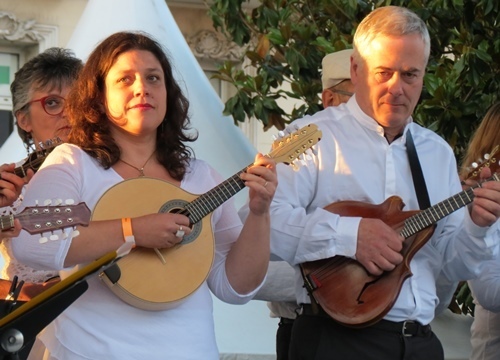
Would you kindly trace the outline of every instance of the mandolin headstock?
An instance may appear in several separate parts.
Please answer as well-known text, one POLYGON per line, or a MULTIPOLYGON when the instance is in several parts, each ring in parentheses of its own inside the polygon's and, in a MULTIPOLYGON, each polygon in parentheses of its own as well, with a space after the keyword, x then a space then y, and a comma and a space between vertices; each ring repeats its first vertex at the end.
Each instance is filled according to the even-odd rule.
POLYGON ((20 221, 22 228, 31 234, 35 234, 52 233, 49 237, 42 236, 39 241, 43 243, 49 240, 56 240, 60 238, 52 232, 56 230, 68 228, 75 228, 79 225, 84 226, 88 226, 90 221, 91 213, 86 204, 82 202, 76 205, 70 204, 50 206, 37 206, 27 207, 18 214, 12 215, 0 216, 0 231, 8 230, 14 227, 14 218, 20 221))
POLYGON ((491 152, 484 155, 482 160, 475 162, 470 165, 471 170, 470 171, 465 178, 465 180, 479 180, 479 176, 482 169, 487 167, 491 169, 492 173, 498 172, 500 165, 500 149, 499 145, 496 145, 491 152))
POLYGON ((267 155, 272 158, 278 163, 290 164, 311 148, 321 140, 322 134, 321 130, 319 130, 317 125, 314 124, 310 124, 297 130, 274 141, 272 145, 272 151, 267 155))

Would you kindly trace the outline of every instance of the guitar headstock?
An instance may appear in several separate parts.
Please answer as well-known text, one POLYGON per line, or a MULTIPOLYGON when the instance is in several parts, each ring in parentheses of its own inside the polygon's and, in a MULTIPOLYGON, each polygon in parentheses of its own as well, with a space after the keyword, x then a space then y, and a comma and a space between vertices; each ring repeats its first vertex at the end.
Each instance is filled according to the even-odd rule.
POLYGON ((43 233, 65 228, 73 228, 79 225, 84 226, 88 226, 91 216, 91 212, 84 202, 74 205, 41 206, 27 207, 20 213, 14 216, 20 220, 22 228, 31 234, 43 233))
POLYGON ((497 144, 490 153, 484 155, 484 159, 479 162, 471 164, 472 169, 465 178, 467 180, 479 180, 479 176, 482 169, 487 167, 491 169, 492 173, 494 173, 498 171, 500 167, 500 161, 499 154, 500 148, 497 144))
POLYGON ((315 124, 310 124, 297 130, 292 133, 274 141, 272 145, 272 150, 268 155, 269 157, 274 159, 277 163, 281 162, 286 164, 290 164, 309 149, 320 141, 322 136, 322 133, 315 124))

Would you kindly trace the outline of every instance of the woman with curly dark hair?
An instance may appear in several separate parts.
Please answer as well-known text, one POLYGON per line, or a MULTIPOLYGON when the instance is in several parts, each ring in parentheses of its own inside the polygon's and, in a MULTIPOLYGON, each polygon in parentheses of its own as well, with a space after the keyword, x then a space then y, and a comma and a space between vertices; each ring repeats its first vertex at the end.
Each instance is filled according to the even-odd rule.
POLYGON ((170 192, 184 195, 206 193, 221 183, 220 176, 205 162, 195 159, 188 144, 196 138, 190 130, 188 102, 173 76, 171 64, 159 44, 144 33, 120 32, 108 37, 91 53, 68 99, 68 112, 72 128, 68 143, 56 148, 32 180, 25 198, 25 205, 34 204, 42 198, 71 198, 78 202, 84 201, 94 212, 89 227, 78 227, 79 236, 67 231, 68 239, 41 244, 24 231, 14 246, 15 255, 22 261, 34 266, 61 270, 62 278, 76 267, 106 255, 128 244, 136 248, 117 262, 110 272, 88 280, 89 289, 49 326, 41 336, 52 359, 218 359, 213 320, 211 292, 222 300, 231 303, 244 303, 250 300, 264 279, 269 258, 270 205, 277 183, 275 161, 258 154, 253 165, 235 179, 249 188, 250 215, 242 225, 231 201, 221 201, 209 217, 197 218, 197 208, 181 211, 164 211, 169 202, 163 200, 170 192), (209 265, 206 274, 198 274, 204 263, 209 265), (152 266, 158 266, 158 271, 141 272, 152 266), (186 284, 193 288, 183 292, 186 284))

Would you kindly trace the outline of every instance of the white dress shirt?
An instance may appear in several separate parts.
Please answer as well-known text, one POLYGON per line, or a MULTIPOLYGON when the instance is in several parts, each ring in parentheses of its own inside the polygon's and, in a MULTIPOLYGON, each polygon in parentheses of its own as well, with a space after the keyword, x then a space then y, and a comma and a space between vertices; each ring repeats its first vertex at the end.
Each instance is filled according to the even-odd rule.
MULTIPOLYGON (((271 252, 296 267, 296 295, 299 303, 310 303, 309 298, 304 287, 298 264, 340 255, 355 258, 360 217, 342 217, 323 209, 329 204, 344 200, 354 200, 378 205, 392 195, 400 196, 405 205, 404 210, 414 210, 419 209, 405 145, 407 130, 411 130, 432 205, 444 200, 461 191, 454 154, 448 144, 435 133, 416 124, 409 118, 403 135, 389 144, 384 135, 384 129, 362 111, 353 96, 347 104, 328 108, 312 116, 306 116, 290 125, 291 130, 314 122, 322 132, 322 139, 315 147, 316 154, 311 154, 295 164, 296 168, 282 164, 278 165, 278 188, 271 207, 271 252)), ((473 278, 479 272, 481 260, 495 257, 498 252, 498 229, 496 225, 487 229, 478 227, 471 221, 468 211, 462 208, 439 221, 432 237, 414 257, 410 264, 413 276, 405 281, 396 303, 384 318, 394 321, 417 320, 424 324, 430 323, 434 316, 434 310, 438 303, 435 283, 440 272, 451 281, 473 278)))
POLYGON ((472 349, 471 360, 498 360, 500 355, 500 259, 487 261, 479 277, 468 282, 472 291, 476 304, 474 314, 474 320, 471 329, 471 341, 472 349))

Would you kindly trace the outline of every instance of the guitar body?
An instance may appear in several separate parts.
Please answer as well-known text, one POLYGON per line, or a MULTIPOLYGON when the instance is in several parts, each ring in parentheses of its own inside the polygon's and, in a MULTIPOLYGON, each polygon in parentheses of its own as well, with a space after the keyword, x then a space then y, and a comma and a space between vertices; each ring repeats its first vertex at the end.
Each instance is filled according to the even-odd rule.
MULTIPOLYGON (((395 303, 404 281, 412 275, 409 264, 414 255, 428 240, 434 231, 434 227, 430 226, 404 240, 402 253, 404 260, 392 271, 386 272, 379 276, 371 275, 358 261, 342 256, 336 256, 326 259, 304 263, 300 265, 308 289, 314 298, 331 317, 338 322, 351 327, 363 327, 371 325, 383 318, 395 303)), ((399 233, 407 219, 421 211, 402 211, 404 204, 400 198, 394 196, 387 199, 384 203, 377 205, 353 201, 343 201, 329 205, 324 209, 342 216, 370 218, 377 218, 381 220, 399 233)))
MULTIPOLYGON (((100 274, 101 279, 119 298, 131 305, 146 310, 163 310, 171 307, 194 292, 204 282, 208 275, 214 259, 214 242, 211 223, 211 216, 207 216, 193 226, 193 231, 189 236, 185 236, 181 243, 172 248, 166 249, 158 249, 158 253, 153 249, 137 247, 127 255, 120 259, 108 270, 100 274)), ((195 199, 198 195, 190 194, 176 186, 162 180, 143 177, 123 181, 117 184, 104 193, 96 205, 92 215, 92 220, 106 220, 140 216, 160 212, 174 212, 183 208, 186 203, 195 199)))

